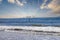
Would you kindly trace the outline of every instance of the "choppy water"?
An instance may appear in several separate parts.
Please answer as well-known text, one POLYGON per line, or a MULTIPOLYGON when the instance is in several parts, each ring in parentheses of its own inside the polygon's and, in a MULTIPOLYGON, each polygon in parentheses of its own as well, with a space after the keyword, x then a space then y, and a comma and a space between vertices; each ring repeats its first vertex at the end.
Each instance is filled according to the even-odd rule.
POLYGON ((60 40, 60 36, 52 36, 44 35, 40 35, 29 33, 27 34, 23 32, 24 33, 18 32, 10 32, 4 31, 0 31, 0 40, 60 40))

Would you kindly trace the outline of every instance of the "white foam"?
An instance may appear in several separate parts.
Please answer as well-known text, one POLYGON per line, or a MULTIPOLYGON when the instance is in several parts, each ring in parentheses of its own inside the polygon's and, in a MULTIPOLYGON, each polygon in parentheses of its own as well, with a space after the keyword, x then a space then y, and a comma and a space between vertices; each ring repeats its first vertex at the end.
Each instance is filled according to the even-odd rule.
POLYGON ((51 31, 56 32, 60 32, 60 27, 51 27, 53 26, 45 27, 40 27, 34 26, 36 27, 32 26, 27 27, 29 26, 0 26, 0 30, 5 29, 5 30, 8 29, 17 29, 15 28, 20 29, 31 30, 43 31, 51 31))

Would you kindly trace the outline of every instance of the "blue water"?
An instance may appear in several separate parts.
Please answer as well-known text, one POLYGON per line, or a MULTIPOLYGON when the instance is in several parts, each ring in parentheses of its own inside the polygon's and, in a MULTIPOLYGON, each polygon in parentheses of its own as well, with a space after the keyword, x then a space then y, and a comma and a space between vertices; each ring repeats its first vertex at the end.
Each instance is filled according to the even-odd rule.
POLYGON ((0 25, 6 25, 19 26, 29 26, 39 24, 37 25, 42 25, 55 26, 60 26, 60 17, 55 17, 51 18, 0 18, 0 25))

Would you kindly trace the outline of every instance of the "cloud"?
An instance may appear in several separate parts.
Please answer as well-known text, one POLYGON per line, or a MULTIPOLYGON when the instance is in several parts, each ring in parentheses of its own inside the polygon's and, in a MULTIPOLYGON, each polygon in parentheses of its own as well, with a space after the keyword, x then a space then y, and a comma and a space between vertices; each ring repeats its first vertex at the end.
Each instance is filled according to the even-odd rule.
POLYGON ((60 17, 60 0, 52 0, 47 4, 45 3, 49 0, 45 0, 40 7, 41 10, 45 9, 46 11, 46 9, 50 10, 45 13, 39 14, 40 17, 60 17))
POLYGON ((16 4, 20 5, 18 6, 23 6, 25 4, 23 3, 18 0, 16 0, 16 4))
POLYGON ((54 0, 46 6, 48 6, 48 8, 52 9, 54 13, 60 13, 60 0, 54 0))
POLYGON ((47 9, 51 9, 53 13, 60 14, 60 0, 52 0, 49 4, 45 5, 47 1, 48 0, 43 1, 45 2, 40 6, 40 9, 45 9, 43 8, 47 9))
POLYGON ((8 0, 9 3, 15 3, 15 0, 8 0))
POLYGON ((0 0, 0 5, 2 1, 3 0, 0 0))
MULTIPOLYGON (((28 3, 26 1, 22 2, 19 0, 8 0, 9 3, 14 3, 20 6, 24 6, 25 3, 28 3)), ((24 0, 22 0, 22 1, 23 1, 24 0)))
POLYGON ((40 7, 40 9, 43 9, 47 6, 45 6, 47 1, 49 0, 44 0, 44 1, 40 7))

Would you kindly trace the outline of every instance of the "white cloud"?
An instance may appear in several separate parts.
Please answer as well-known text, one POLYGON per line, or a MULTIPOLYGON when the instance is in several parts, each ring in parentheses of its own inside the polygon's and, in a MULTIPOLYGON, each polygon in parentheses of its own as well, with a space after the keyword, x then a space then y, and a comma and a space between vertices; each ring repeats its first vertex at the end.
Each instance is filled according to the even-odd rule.
POLYGON ((25 5, 23 4, 25 3, 23 3, 18 0, 16 0, 16 3, 21 6, 25 5))
POLYGON ((2 1, 3 0, 0 0, 0 5, 2 1))
POLYGON ((44 0, 44 1, 40 7, 40 9, 43 9, 47 6, 45 6, 47 1, 49 0, 44 0))
POLYGON ((23 5, 28 2, 24 1, 22 2, 19 0, 8 0, 9 3, 14 3, 20 6, 25 6, 23 5))

